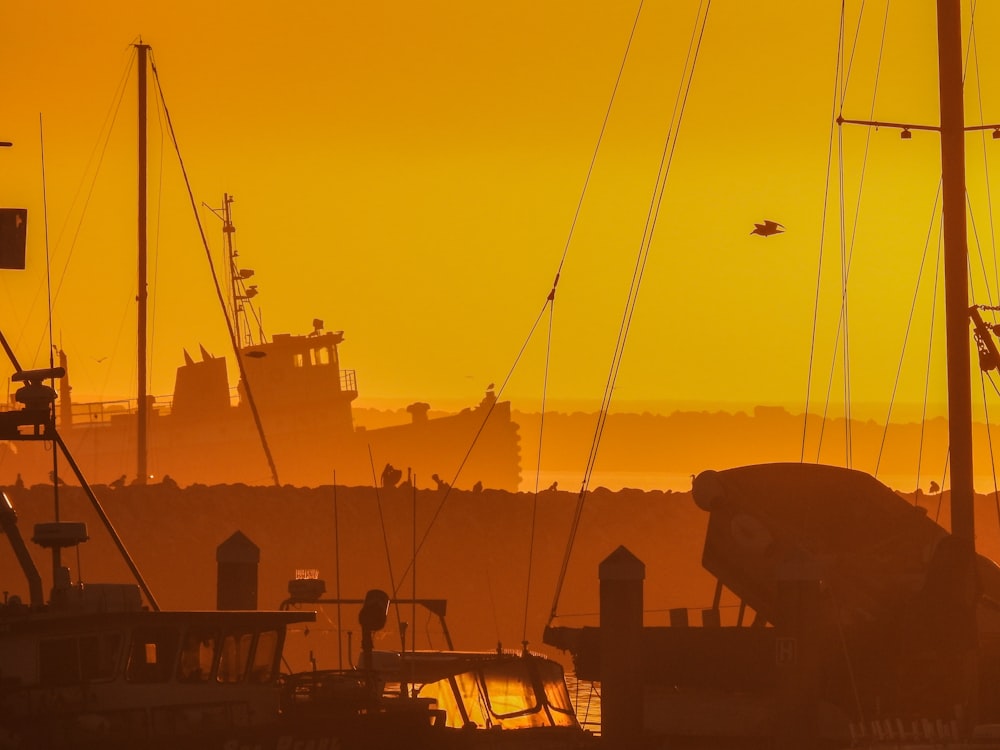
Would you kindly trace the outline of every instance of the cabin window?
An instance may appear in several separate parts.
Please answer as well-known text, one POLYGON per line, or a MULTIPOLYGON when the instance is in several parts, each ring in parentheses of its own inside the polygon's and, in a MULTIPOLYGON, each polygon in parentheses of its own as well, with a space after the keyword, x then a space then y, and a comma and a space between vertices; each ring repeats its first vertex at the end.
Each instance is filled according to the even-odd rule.
POLYGON ((261 632, 258 636, 249 678, 251 682, 265 683, 271 680, 273 675, 276 660, 278 643, 278 632, 273 630, 261 632))
POLYGON ((47 685, 64 685, 82 682, 113 679, 116 669, 121 642, 121 635, 117 633, 106 633, 80 637, 58 638, 41 641, 39 648, 39 675, 41 683, 47 685))
POLYGON ((253 638, 252 633, 244 633, 240 634, 228 634, 224 636, 221 645, 217 675, 217 681, 224 683, 234 683, 241 682, 246 674, 253 638))
POLYGON ((330 352, 329 348, 325 347, 318 349, 318 363, 322 365, 327 365, 331 362, 330 352))
POLYGON ((78 653, 78 640, 74 638, 60 638, 41 641, 39 645, 39 677, 42 685, 66 685, 80 682, 80 669, 78 653))
POLYGON ((121 633, 104 633, 106 634, 84 636, 79 639, 79 647, 81 674, 83 681, 110 680, 115 676, 122 639, 121 633))
POLYGON ((126 669, 126 677, 129 681, 143 683, 164 682, 170 679, 176 655, 179 636, 175 630, 162 628, 137 628, 134 632, 129 654, 129 660, 126 669))
POLYGON ((217 640, 217 636, 214 631, 203 629, 191 629, 186 632, 182 645, 178 665, 178 680, 184 682, 204 682, 209 680, 211 676, 217 640))
POLYGON ((297 353, 293 355, 293 361, 294 367, 299 368, 303 367, 304 363, 304 359, 302 353, 297 353))

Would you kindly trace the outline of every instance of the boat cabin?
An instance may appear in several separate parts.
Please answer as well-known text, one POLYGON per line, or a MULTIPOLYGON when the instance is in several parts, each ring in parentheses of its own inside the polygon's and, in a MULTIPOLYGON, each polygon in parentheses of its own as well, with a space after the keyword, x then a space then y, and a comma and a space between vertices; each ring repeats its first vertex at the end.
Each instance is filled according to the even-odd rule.
POLYGON ((311 612, 208 611, 170 612, 130 609, 76 613, 30 612, 22 604, 8 602, 0 616, 0 726, 16 727, 45 746, 63 743, 71 738, 140 741, 239 729, 277 721, 281 696, 279 668, 287 625, 315 619, 311 612))

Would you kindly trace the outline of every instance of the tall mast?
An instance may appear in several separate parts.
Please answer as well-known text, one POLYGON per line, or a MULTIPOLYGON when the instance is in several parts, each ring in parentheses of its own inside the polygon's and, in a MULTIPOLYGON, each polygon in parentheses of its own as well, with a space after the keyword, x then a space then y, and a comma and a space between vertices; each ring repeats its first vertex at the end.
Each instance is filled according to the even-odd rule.
POLYGON ((951 488, 951 532, 956 546, 950 566, 958 590, 950 614, 954 619, 947 648, 959 679, 953 695, 964 707, 965 719, 970 727, 978 720, 980 705, 980 670, 978 662, 977 585, 975 542, 970 353, 965 165, 965 138, 961 14, 961 0, 937 0, 942 190, 942 216, 944 252, 949 438, 952 475, 951 488))
POLYGON ((148 476, 147 459, 147 423, 148 413, 146 388, 147 384, 147 231, 146 224, 147 202, 147 139, 146 126, 147 104, 147 54, 149 46, 140 42, 135 45, 138 52, 138 290, 137 294, 138 320, 137 355, 138 360, 137 449, 137 482, 144 485, 148 476))
POLYGON ((974 548, 974 506, 968 282, 967 238, 965 196, 965 138, 960 0, 937 0, 943 216, 948 395, 949 433, 951 473, 951 525, 953 535, 967 544, 970 551, 974 548))

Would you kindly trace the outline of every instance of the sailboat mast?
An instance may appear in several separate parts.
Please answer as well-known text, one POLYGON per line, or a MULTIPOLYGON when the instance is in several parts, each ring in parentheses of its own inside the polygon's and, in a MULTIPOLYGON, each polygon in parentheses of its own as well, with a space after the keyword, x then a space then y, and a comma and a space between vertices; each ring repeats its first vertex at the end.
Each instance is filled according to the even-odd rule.
POLYGON ((149 46, 140 41, 136 46, 138 53, 138 290, 137 294, 138 320, 137 353, 138 388, 137 401, 137 482, 144 485, 148 476, 147 461, 147 341, 147 229, 146 225, 147 203, 147 135, 146 131, 147 99, 147 54, 149 46))
POLYGON ((974 498, 972 442, 971 379, 969 340, 967 233, 965 199, 965 136, 962 57, 961 0, 937 0, 943 216, 948 394, 948 406, 951 479, 951 526, 953 535, 967 543, 971 549, 974 542, 974 498))

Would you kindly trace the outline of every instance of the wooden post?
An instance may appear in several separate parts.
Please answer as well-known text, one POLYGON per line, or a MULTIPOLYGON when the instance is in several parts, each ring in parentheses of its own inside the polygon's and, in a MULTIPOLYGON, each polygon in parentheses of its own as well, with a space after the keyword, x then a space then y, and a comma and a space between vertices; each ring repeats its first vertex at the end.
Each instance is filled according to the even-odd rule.
POLYGON ((818 568, 810 562, 787 563, 780 572, 777 584, 777 598, 778 612, 775 621, 775 658, 778 680, 779 713, 777 732, 778 747, 787 749, 814 747, 818 736, 818 707, 819 703, 822 641, 821 590, 818 568))
POLYGON ((645 565, 621 545, 599 565, 600 594, 601 694, 602 699, 601 720, 602 741, 612 748, 635 748, 642 742, 644 689, 642 641, 643 629, 643 582, 645 574, 645 565))

